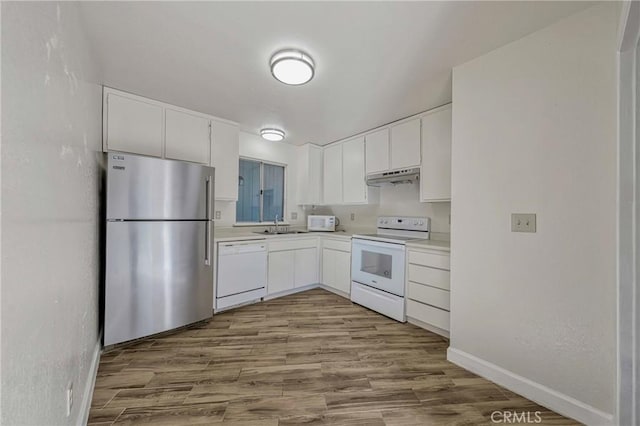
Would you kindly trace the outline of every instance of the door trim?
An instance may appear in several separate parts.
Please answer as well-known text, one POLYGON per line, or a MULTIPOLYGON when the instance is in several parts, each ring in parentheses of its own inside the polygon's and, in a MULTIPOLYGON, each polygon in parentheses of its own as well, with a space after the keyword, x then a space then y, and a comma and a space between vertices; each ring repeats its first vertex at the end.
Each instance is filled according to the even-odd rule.
POLYGON ((640 380, 640 290, 638 286, 638 273, 640 265, 640 210, 636 207, 640 199, 640 143, 639 137, 640 115, 639 95, 640 85, 640 48, 638 43, 640 38, 640 2, 628 1, 622 4, 622 9, 618 42, 618 142, 617 223, 617 287, 618 291, 617 310, 617 369, 616 392, 616 424, 637 424, 640 420, 640 405, 637 401, 640 396, 639 384, 640 380))

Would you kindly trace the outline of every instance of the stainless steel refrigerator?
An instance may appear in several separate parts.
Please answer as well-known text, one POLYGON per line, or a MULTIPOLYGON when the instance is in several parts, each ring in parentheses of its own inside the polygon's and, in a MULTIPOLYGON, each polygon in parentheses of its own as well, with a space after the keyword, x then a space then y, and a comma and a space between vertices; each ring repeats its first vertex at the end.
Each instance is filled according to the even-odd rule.
POLYGON ((190 163, 152 158, 124 153, 108 152, 107 156, 106 189, 106 243, 104 327, 104 345, 108 346, 183 326, 212 316, 213 284, 212 256, 213 224, 211 218, 214 196, 214 168, 190 163))

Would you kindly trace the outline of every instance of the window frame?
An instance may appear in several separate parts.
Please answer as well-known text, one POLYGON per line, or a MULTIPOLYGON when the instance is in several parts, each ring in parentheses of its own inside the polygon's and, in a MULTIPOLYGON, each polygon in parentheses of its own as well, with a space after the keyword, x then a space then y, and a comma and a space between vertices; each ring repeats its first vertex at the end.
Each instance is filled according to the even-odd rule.
MULTIPOLYGON (((236 201, 236 211, 234 223, 234 227, 266 226, 275 224, 273 221, 263 221, 264 213, 264 164, 275 166, 283 167, 283 218, 277 223, 284 225, 289 225, 288 221, 284 220, 287 218, 287 183, 288 165, 284 163, 280 163, 252 157, 240 156, 238 161, 243 160, 255 162, 260 164, 260 192, 261 190, 260 199, 260 221, 256 222, 239 222, 237 219, 237 205, 238 201, 236 201)), ((239 180, 240 175, 238 175, 239 180)))

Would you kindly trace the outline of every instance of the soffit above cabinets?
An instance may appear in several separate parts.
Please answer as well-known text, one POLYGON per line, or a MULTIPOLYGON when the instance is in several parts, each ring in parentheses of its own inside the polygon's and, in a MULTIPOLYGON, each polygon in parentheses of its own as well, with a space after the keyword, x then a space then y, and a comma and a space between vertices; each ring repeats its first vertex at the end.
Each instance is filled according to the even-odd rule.
POLYGON ((286 129, 287 142, 299 145, 308 142, 323 145, 449 102, 451 98, 451 68, 537 30, 593 4, 586 2, 463 2, 86 2, 81 5, 86 29, 101 71, 102 84, 237 122, 241 129, 256 134, 265 126, 286 129), (313 56, 317 71, 312 81, 302 86, 287 86, 274 79, 269 68, 269 59, 274 52, 285 47, 298 47, 313 56))

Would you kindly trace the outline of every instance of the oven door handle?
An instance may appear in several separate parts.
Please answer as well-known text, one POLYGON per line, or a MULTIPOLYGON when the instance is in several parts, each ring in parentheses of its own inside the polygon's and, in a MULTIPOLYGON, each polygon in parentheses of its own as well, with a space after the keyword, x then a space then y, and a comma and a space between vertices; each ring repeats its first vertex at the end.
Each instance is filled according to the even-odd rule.
POLYGON ((392 251, 405 252, 405 246, 401 244, 398 244, 386 242, 381 242, 369 240, 365 240, 354 238, 352 242, 353 249, 357 249, 369 247, 378 248, 382 248, 386 250, 392 251))

